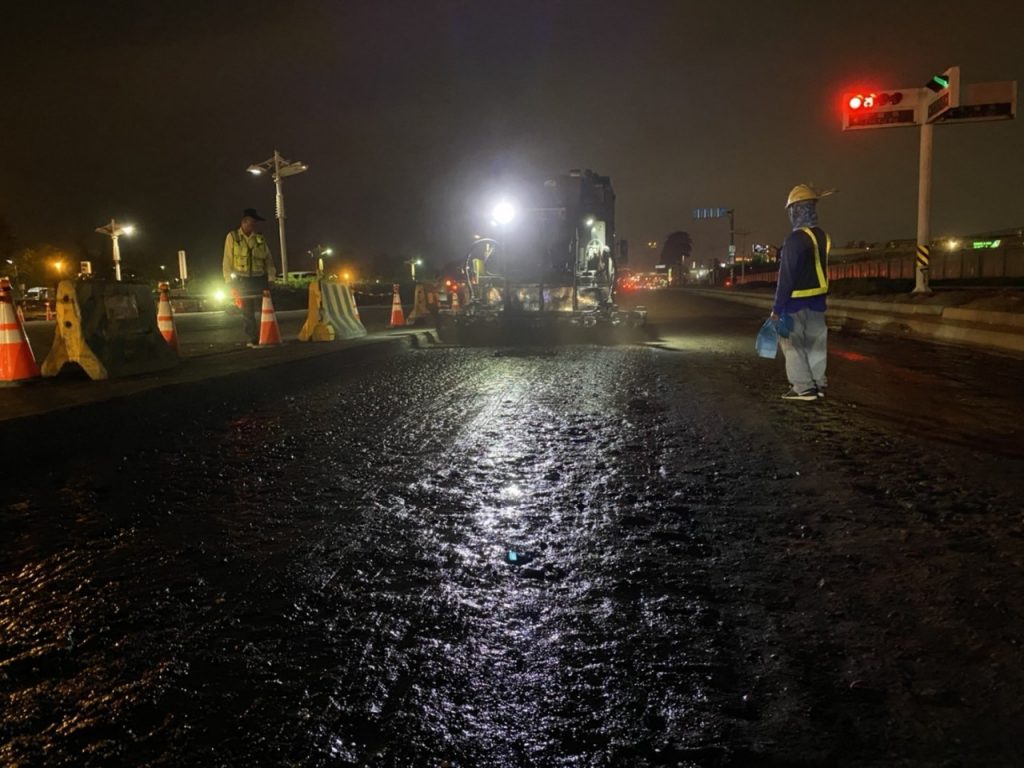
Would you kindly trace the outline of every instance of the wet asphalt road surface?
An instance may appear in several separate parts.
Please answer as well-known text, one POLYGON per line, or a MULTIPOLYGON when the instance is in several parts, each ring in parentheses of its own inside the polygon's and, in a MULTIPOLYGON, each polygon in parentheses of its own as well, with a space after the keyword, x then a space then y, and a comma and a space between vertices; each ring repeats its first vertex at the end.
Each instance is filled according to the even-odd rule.
POLYGON ((752 356, 759 311, 704 299, 667 295, 649 300, 658 332, 646 344, 508 348, 365 348, 4 426, 4 495, 0 557, 0 765, 630 766, 1016 765, 1024 751, 1024 564, 1022 360, 876 338, 832 337, 829 395, 823 403, 784 403, 781 364, 752 356))

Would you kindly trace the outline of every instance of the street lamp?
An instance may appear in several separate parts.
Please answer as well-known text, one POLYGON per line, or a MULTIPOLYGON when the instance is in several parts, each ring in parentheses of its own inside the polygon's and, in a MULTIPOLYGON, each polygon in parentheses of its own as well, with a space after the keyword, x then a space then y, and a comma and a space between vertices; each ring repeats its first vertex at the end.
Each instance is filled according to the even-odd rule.
POLYGON ((411 269, 411 276, 414 283, 416 280, 416 266, 422 266, 423 262, 421 258, 415 258, 404 261, 404 263, 409 264, 411 269))
POLYGON ((324 266, 323 257, 333 255, 333 249, 329 247, 325 247, 318 245, 306 252, 314 262, 318 277, 321 277, 324 271, 324 266))
POLYGON ((249 166, 247 170, 254 175, 261 175, 266 172, 272 172, 272 178, 276 187, 275 210, 279 225, 279 233, 283 276, 287 279, 288 273, 286 241, 285 236, 285 212, 281 179, 287 176, 296 175, 309 169, 305 163, 288 161, 275 149, 272 157, 267 160, 249 166))
POLYGON ((121 262, 118 238, 122 235, 131 235, 135 229, 133 225, 119 225, 115 219, 111 219, 110 224, 95 229, 97 233, 108 235, 112 241, 112 252, 116 281, 121 281, 121 262))

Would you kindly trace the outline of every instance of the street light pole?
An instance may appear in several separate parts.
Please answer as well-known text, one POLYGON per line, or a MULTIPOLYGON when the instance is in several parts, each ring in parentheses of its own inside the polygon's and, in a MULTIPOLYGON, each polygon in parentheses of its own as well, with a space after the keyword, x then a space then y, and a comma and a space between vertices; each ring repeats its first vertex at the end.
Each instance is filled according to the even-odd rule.
POLYGON ((130 235, 134 230, 133 225, 119 225, 113 217, 109 224, 95 229, 97 233, 108 235, 111 239, 112 243, 112 256, 114 265, 116 281, 121 281, 121 260, 119 246, 119 237, 124 234, 130 235))
POLYGON ((317 244, 314 249, 308 250, 308 254, 314 262, 318 278, 323 277, 324 267, 324 263, 323 256, 329 256, 333 254, 333 249, 329 247, 324 248, 321 244, 317 244))
POLYGON ((285 211, 282 184, 280 171, 282 158, 279 152, 275 148, 273 157, 274 167, 274 173, 273 178, 275 185, 275 211, 279 226, 279 235, 283 277, 287 280, 288 273, 287 252, 285 232, 285 211))
POLYGON ((285 232, 285 210, 282 183, 282 177, 299 174, 309 169, 305 163, 288 161, 275 149, 272 157, 267 160, 249 166, 248 171, 255 175, 260 175, 265 172, 272 172, 272 178, 275 184, 275 212, 278 220, 281 255, 282 271, 283 276, 287 280, 288 271, 287 250, 285 232))

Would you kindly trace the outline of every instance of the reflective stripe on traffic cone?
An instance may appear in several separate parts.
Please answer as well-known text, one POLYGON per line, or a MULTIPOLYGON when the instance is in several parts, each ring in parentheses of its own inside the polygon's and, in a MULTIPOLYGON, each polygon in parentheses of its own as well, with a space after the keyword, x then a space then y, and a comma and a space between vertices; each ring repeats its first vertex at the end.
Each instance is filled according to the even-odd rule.
POLYGON ((277 345, 282 343, 280 332, 271 298, 270 291, 265 289, 263 292, 259 346, 277 345))
POLYGON ((36 362, 29 342, 14 307, 10 283, 6 278, 0 281, 0 384, 17 384, 40 378, 40 370, 36 362))
POLYGON ((405 319, 399 294, 399 285, 394 283, 393 290, 393 298, 391 316, 389 327, 393 328, 406 326, 405 319))
POLYGON ((160 296, 157 311, 157 322, 159 330, 164 339, 175 351, 180 353, 177 337, 172 308, 169 298, 169 287, 167 283, 160 283, 160 296))

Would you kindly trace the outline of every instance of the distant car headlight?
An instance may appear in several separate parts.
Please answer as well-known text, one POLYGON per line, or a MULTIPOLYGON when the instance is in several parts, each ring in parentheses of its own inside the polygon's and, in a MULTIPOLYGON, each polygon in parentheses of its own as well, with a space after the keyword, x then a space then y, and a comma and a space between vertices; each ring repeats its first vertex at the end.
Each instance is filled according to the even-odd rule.
POLYGON ((227 297, 226 292, 222 289, 217 289, 212 294, 213 298, 216 303, 223 303, 227 297))

